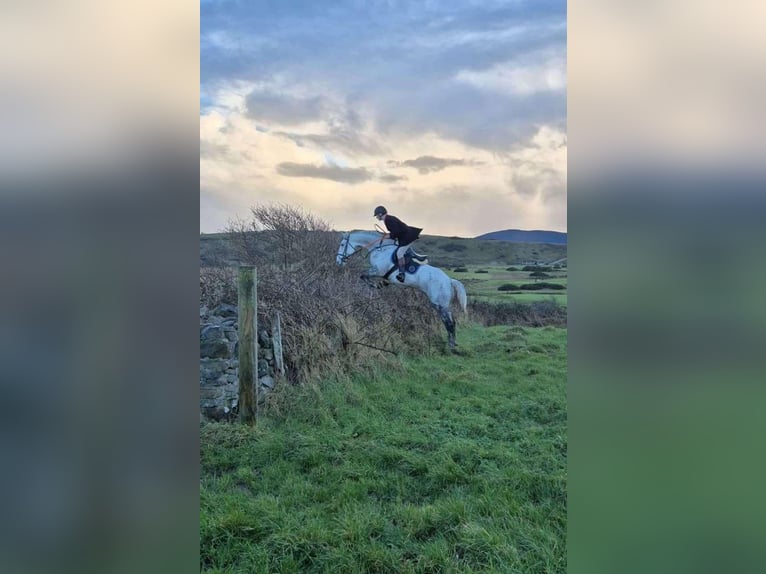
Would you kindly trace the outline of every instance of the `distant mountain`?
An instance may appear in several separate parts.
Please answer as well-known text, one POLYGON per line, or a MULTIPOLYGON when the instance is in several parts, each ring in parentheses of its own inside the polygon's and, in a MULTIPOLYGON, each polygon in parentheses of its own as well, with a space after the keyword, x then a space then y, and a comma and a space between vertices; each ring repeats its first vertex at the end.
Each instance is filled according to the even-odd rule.
POLYGON ((541 230, 527 230, 510 229, 501 231, 487 233, 476 237, 476 239, 485 240, 494 240, 521 243, 539 243, 567 245, 567 233, 541 230))

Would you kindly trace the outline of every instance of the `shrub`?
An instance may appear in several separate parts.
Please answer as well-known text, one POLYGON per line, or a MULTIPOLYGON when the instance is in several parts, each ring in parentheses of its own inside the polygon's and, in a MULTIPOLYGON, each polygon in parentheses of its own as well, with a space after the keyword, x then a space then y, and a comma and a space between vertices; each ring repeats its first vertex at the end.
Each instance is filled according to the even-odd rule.
POLYGON ((527 265, 522 268, 522 271, 538 272, 550 272, 552 268, 545 266, 527 265))
POLYGON ((529 284, 524 284, 520 286, 520 290, 562 290, 566 288, 566 286, 562 284, 555 283, 541 282, 529 284))
MULTIPOLYGON (((284 356, 289 380, 294 383, 317 382, 327 378, 343 376, 403 350, 419 352, 443 346, 442 324, 430 309, 425 294, 410 289, 376 288, 358 279, 368 265, 362 257, 352 260, 342 268, 334 262, 341 234, 331 231, 326 223, 303 211, 285 205, 257 206, 251 210, 252 222, 237 221, 229 230, 238 248, 238 259, 241 263, 256 265, 258 273, 257 289, 259 325, 268 325, 276 310, 281 314, 284 356)), ((201 303, 219 296, 236 305, 235 269, 230 269, 224 282, 210 280, 208 271, 201 270, 201 303)))
POLYGON ((449 252, 464 251, 468 248, 465 245, 457 243, 452 242, 445 244, 442 248, 443 250, 449 252))
POLYGON ((549 278, 552 277, 548 274, 542 271, 534 271, 529 274, 529 277, 544 278, 549 278))
POLYGON ((506 271, 518 271, 518 268, 516 267, 511 266, 506 269, 506 271))
POLYGON ((462 267, 457 267, 452 271, 456 272, 460 272, 462 273, 464 272, 468 272, 468 269, 465 267, 460 266, 462 267))
POLYGON ((232 267, 224 267, 205 267, 200 269, 200 304, 212 309, 221 304, 226 304, 237 305, 236 269, 232 267))
POLYGON ((567 308, 552 300, 525 303, 512 301, 499 303, 494 303, 483 301, 470 301, 469 306, 469 311, 472 317, 487 326, 499 325, 544 326, 567 326, 567 308))
POLYGON ((497 289, 500 291, 515 291, 519 290, 519 286, 514 284, 502 284, 504 285, 500 285, 497 289))
POLYGON ((477 273, 489 273, 489 271, 487 270, 482 269, 478 269, 474 272, 477 273))

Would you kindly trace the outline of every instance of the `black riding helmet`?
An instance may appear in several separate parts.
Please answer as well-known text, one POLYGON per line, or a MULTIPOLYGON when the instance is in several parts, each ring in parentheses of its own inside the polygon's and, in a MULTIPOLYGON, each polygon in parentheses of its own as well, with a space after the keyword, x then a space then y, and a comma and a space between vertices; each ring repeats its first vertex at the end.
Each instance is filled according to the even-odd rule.
POLYGON ((383 206, 377 206, 374 211, 374 216, 382 215, 386 215, 387 211, 385 207, 383 206))

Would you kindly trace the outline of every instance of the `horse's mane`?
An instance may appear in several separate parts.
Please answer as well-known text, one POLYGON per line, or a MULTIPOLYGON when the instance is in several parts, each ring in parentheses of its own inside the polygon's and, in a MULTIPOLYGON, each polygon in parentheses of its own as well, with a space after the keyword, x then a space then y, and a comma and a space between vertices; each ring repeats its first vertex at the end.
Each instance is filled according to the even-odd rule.
MULTIPOLYGON (((368 244, 378 240, 382 237, 382 233, 377 231, 367 230, 351 230, 349 233, 353 238, 356 243, 368 244)), ((392 239, 388 238, 383 241, 381 247, 386 247, 394 245, 395 243, 392 239)))

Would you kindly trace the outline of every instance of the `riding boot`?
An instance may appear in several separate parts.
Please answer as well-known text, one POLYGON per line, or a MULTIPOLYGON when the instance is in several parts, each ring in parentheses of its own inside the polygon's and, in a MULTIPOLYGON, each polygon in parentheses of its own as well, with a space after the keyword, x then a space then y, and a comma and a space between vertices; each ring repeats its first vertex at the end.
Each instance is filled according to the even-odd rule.
POLYGON ((398 261, 398 266, 399 272, 396 277, 396 279, 400 282, 404 282, 405 278, 405 261, 403 258, 399 258, 398 261))

